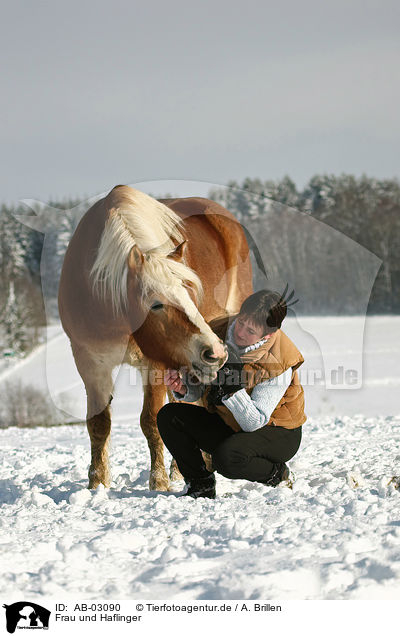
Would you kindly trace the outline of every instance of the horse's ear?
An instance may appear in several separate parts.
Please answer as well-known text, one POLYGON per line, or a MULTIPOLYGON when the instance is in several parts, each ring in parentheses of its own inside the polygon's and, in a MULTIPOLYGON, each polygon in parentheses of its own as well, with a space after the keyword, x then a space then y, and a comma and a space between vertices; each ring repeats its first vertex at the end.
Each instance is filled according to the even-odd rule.
POLYGON ((171 252, 168 254, 168 258, 178 261, 182 261, 187 247, 187 239, 180 244, 171 252))
POLYGON ((134 245, 131 250, 128 257, 128 265, 129 269, 136 270, 140 270, 142 266, 144 259, 143 253, 141 251, 138 247, 137 245, 134 245))

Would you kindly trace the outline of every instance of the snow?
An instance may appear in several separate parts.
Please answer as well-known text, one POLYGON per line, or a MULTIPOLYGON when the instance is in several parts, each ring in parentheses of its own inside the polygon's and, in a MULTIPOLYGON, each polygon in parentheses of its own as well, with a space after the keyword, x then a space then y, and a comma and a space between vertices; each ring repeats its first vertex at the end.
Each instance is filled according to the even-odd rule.
MULTIPOLYGON (((49 598, 122 599, 127 598, 156 599, 398 599, 400 595, 400 493, 392 478, 400 473, 400 415, 395 394, 399 376, 398 336, 400 319, 391 317, 368 318, 364 344, 363 388, 355 390, 322 391, 321 387, 305 386, 308 419, 303 428, 303 440, 300 450, 289 464, 295 476, 293 490, 283 485, 275 489, 251 482, 227 479, 217 474, 217 500, 196 500, 182 496, 183 482, 175 482, 173 492, 152 492, 148 490, 149 467, 148 448, 139 426, 141 390, 134 373, 124 366, 119 375, 115 392, 111 458, 113 481, 111 489, 86 490, 90 442, 84 425, 45 428, 0 430, 0 490, 1 594, 10 598, 49 598)), ((84 410, 84 393, 70 359, 69 344, 57 326, 51 330, 48 346, 39 348, 27 359, 3 372, 0 381, 18 376, 25 382, 45 387, 51 375, 50 395, 60 395, 65 388, 77 414, 84 410)), ((313 338, 293 323, 286 331, 296 341, 311 368, 320 354, 313 338)), ((332 351, 342 329, 357 330, 356 318, 342 319, 335 331, 335 318, 325 319, 332 351)), ((350 352, 344 364, 352 363, 350 352)))

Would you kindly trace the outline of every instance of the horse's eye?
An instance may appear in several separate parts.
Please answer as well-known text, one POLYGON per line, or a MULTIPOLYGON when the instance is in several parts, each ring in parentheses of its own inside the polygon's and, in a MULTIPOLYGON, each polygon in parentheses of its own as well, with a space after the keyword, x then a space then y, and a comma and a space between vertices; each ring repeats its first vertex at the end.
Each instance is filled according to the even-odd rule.
POLYGON ((153 311, 157 311, 163 308, 163 304, 161 302, 157 301, 155 301, 151 306, 151 310, 153 311))

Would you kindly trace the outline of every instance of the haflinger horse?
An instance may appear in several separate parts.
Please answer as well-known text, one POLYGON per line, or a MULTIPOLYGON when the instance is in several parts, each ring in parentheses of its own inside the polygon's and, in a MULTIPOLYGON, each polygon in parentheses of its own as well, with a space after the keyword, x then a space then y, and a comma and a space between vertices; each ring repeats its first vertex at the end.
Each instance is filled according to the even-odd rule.
POLYGON ((169 481, 164 464, 164 448, 156 423, 157 413, 165 401, 166 391, 162 376, 166 367, 189 370, 201 382, 209 383, 226 360, 226 348, 208 325, 211 320, 222 315, 237 313, 243 300, 252 291, 251 268, 248 245, 242 227, 227 210, 215 202, 202 198, 190 198, 157 200, 129 186, 116 186, 85 213, 72 237, 65 255, 59 288, 59 311, 62 325, 70 340, 74 359, 87 393, 87 426, 91 443, 91 462, 89 470, 89 488, 96 488, 99 484, 110 485, 108 450, 111 428, 110 406, 113 389, 112 370, 124 362, 139 368, 143 378, 144 398, 140 424, 149 446, 151 459, 150 490, 169 490, 169 481), (152 377, 159 381, 147 381, 152 377))

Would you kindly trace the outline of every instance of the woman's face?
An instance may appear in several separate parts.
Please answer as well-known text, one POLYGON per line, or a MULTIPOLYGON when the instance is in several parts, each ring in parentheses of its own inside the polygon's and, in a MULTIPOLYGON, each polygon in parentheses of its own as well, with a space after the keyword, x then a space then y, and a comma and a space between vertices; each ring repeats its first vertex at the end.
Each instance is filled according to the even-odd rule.
POLYGON ((234 332, 234 340, 236 345, 242 348, 252 345, 262 339, 267 340, 271 334, 265 335, 262 327, 254 324, 249 317, 239 315, 235 321, 234 332))

